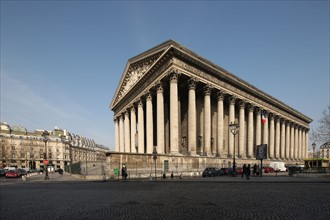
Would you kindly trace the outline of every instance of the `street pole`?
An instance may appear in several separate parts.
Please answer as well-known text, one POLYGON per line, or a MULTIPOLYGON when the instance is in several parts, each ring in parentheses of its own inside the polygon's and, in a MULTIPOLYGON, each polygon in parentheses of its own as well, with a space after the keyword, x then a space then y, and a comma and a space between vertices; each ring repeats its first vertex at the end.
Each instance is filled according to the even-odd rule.
POLYGON ((49 133, 48 131, 44 130, 44 133, 43 131, 42 135, 44 139, 45 145, 45 151, 46 151, 45 155, 44 164, 46 168, 45 176, 45 180, 49 180, 48 169, 48 147, 47 145, 49 133))
POLYGON ((235 135, 238 133, 239 129, 239 125, 237 123, 231 122, 229 126, 229 128, 234 137, 234 143, 233 148, 234 146, 233 152, 234 150, 233 157, 233 176, 236 176, 236 168, 235 153, 236 153, 235 150, 235 135))

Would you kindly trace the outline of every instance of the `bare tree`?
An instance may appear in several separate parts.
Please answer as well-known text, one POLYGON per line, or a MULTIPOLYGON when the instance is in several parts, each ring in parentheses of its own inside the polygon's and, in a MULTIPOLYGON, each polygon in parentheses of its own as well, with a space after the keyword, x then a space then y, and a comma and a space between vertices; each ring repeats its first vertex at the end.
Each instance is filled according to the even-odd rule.
POLYGON ((330 142, 330 105, 329 105, 326 107, 328 108, 323 111, 322 116, 318 122, 319 122, 319 125, 315 131, 312 130, 312 137, 316 139, 316 141, 322 144, 328 142, 330 142))

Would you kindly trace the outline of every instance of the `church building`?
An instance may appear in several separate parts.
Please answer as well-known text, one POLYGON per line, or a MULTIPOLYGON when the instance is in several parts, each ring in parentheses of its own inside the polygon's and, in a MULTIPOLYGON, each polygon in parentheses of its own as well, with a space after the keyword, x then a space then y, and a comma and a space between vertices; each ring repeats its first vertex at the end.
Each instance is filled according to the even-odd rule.
POLYGON ((172 40, 169 40, 130 59, 129 59, 111 103, 110 108, 114 113, 115 137, 115 152, 122 155, 155 155, 167 157, 194 158, 201 158, 205 160, 224 159, 230 160, 234 157, 239 161, 253 162, 256 158, 256 145, 267 144, 267 160, 283 161, 290 163, 302 162, 307 157, 309 124, 313 120, 303 114, 222 68, 172 40), (236 124, 239 129, 235 135, 229 128, 230 123, 236 124))

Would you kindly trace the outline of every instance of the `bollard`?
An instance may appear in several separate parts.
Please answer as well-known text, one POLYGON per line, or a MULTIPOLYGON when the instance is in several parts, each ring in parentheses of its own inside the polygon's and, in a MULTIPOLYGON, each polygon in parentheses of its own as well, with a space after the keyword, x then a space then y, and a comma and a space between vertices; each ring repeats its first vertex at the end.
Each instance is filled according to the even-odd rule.
POLYGON ((26 176, 24 174, 22 177, 23 182, 24 181, 26 181, 26 176))

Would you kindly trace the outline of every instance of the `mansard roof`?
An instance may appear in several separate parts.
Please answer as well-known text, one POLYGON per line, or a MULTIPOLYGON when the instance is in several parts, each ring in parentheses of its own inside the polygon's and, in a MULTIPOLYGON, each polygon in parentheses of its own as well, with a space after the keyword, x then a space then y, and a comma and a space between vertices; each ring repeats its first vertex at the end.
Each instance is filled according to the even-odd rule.
MULTIPOLYGON (((217 82, 230 94, 237 89, 246 93, 249 97, 253 96, 261 100, 265 103, 273 105, 289 113, 294 115, 302 120, 306 123, 312 122, 312 119, 306 116, 266 93, 260 90, 254 86, 236 76, 228 71, 200 56, 187 48, 172 40, 169 40, 144 52, 128 60, 128 62, 125 68, 118 86, 109 108, 116 113, 122 107, 121 103, 124 103, 127 94, 144 85, 143 82, 147 78, 156 72, 167 71, 172 70, 167 66, 165 69, 164 64, 172 58, 176 58, 185 62, 181 64, 180 69, 181 70, 186 68, 185 63, 193 64, 191 65, 195 67, 187 70, 185 74, 192 76, 199 73, 207 84, 208 79, 208 75, 218 78, 217 82)), ((170 65, 179 65, 177 64, 171 63, 170 65)))

